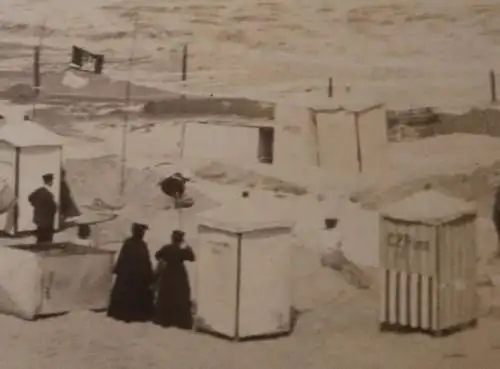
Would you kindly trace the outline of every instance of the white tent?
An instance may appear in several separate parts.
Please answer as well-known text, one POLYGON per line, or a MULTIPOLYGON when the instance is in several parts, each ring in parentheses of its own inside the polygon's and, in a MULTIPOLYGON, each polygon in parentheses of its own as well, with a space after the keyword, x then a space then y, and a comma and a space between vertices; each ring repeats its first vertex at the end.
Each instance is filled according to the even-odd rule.
MULTIPOLYGON (((27 197, 36 189, 42 185, 42 175, 51 172, 54 176, 54 186, 53 190, 57 203, 60 203, 60 181, 61 175, 63 138, 34 122, 25 120, 20 116, 12 119, 0 118, 0 160, 1 174, 8 186, 14 189, 17 202, 12 208, 0 215, 0 230, 12 234, 32 231, 36 228, 32 221, 33 211, 27 197)), ((59 227, 58 218, 56 214, 56 229, 59 227)))
POLYGON ((378 171, 384 160, 384 153, 388 143, 386 109, 385 105, 381 104, 371 105, 347 105, 336 111, 318 111, 316 118, 316 125, 318 141, 318 158, 320 167, 326 169, 333 169, 348 174, 371 171, 378 171))
POLYGON ((69 312, 74 310, 93 309, 105 309, 108 305, 109 294, 112 286, 112 273, 114 257, 114 252, 100 249, 68 244, 56 244, 47 249, 36 245, 13 245, 0 248, 0 313, 16 316, 23 319, 31 320, 39 316, 69 312))
POLYGON ((276 164, 296 168, 300 165, 305 166, 314 166, 341 173, 352 174, 373 170, 377 170, 384 160, 384 153, 388 142, 386 108, 384 104, 368 102, 356 103, 340 101, 336 99, 316 99, 310 100, 302 98, 278 103, 274 111, 277 129, 276 152, 276 164))
POLYGON ((225 162, 242 163, 257 163, 262 162, 269 163, 273 161, 273 152, 274 134, 273 123, 268 121, 255 121, 246 123, 230 122, 190 122, 186 124, 184 143, 184 155, 187 157, 220 160, 225 162))

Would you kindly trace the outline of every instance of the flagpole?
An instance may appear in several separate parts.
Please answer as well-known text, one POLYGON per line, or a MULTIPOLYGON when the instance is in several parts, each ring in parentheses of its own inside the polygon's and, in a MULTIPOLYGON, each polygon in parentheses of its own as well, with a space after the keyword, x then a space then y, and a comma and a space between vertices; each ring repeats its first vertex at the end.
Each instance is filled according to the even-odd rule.
POLYGON ((47 17, 45 17, 41 27, 37 45, 34 49, 33 72, 33 87, 35 94, 33 97, 32 108, 32 119, 34 119, 36 111, 36 107, 38 96, 40 92, 41 84, 40 67, 41 51, 45 34, 46 25, 47 21, 47 17))
POLYGON ((125 189, 126 179, 126 166, 127 156, 126 158, 127 146, 128 122, 129 118, 128 113, 128 109, 130 104, 131 84, 130 77, 130 73, 132 69, 132 65, 135 54, 135 48, 136 44, 139 16, 137 13, 134 20, 134 24, 131 50, 128 62, 129 68, 128 78, 127 79, 125 89, 125 97, 124 104, 125 108, 124 115, 124 121, 122 127, 121 159, 120 191, 120 196, 123 197, 125 189))

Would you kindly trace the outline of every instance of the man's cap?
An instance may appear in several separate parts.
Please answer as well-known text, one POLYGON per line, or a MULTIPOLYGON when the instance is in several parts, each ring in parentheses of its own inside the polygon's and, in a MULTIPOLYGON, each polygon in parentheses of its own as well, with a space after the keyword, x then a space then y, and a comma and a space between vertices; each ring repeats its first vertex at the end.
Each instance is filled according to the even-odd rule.
POLYGON ((185 232, 184 232, 180 230, 174 230, 172 233, 172 237, 177 238, 181 238, 185 236, 185 232))
POLYGON ((48 174, 44 174, 42 177, 43 180, 45 181, 49 181, 54 179, 54 175, 51 173, 46 173, 48 174))
POLYGON ((134 222, 132 225, 133 228, 142 230, 144 231, 149 230, 149 229, 148 225, 140 223, 134 222))

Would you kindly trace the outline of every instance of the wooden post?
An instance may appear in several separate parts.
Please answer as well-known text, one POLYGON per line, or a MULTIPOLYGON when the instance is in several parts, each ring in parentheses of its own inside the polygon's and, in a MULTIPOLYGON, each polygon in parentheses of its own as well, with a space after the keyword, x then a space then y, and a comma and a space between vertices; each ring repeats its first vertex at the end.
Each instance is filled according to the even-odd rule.
POLYGON ((36 106, 38 95, 39 97, 41 83, 40 68, 40 51, 41 49, 39 45, 34 47, 33 64, 33 91, 32 114, 32 119, 34 119, 36 112, 36 106))
POLYGON ((355 111, 354 116, 355 133, 356 139, 356 151, 358 166, 358 173, 362 173, 363 169, 362 154, 361 144, 362 145, 360 136, 359 121, 359 113, 355 111))
POLYGON ((127 80, 125 88, 124 110, 124 120, 122 128, 121 158, 120 188, 120 196, 123 197, 124 195, 126 184, 126 166, 127 158, 126 153, 127 149, 128 121, 129 117, 128 114, 128 110, 130 103, 131 88, 130 75, 131 70, 135 52, 135 47, 137 36, 137 32, 139 17, 137 15, 134 21, 134 28, 133 32, 132 41, 131 52, 129 58, 129 77, 127 80))
POLYGON ((182 81, 186 81, 187 79, 187 65, 188 51, 188 47, 186 43, 183 48, 182 65, 182 81))
POLYGON ((333 97, 333 79, 331 76, 328 81, 328 97, 333 97))
MULTIPOLYGON (((182 124, 181 136, 180 143, 180 156, 181 166, 184 158, 185 140, 185 139, 187 124, 188 123, 184 122, 182 124)), ((183 215, 182 208, 180 207, 176 210, 178 210, 178 226, 180 230, 183 230, 183 215)))
POLYGON ((496 76, 494 70, 490 70, 489 74, 490 84, 491 102, 495 103, 497 101, 496 88, 496 76))
POLYGON ((188 123, 184 122, 182 124, 180 142, 180 160, 182 161, 184 157, 185 141, 185 139, 187 124, 188 123))
POLYGON ((41 55, 41 51, 46 29, 47 18, 45 18, 41 27, 39 35, 38 44, 34 47, 33 64, 33 85, 32 87, 34 92, 32 106, 32 119, 34 119, 36 112, 36 106, 38 97, 40 92, 41 84, 41 73, 40 69, 41 55))

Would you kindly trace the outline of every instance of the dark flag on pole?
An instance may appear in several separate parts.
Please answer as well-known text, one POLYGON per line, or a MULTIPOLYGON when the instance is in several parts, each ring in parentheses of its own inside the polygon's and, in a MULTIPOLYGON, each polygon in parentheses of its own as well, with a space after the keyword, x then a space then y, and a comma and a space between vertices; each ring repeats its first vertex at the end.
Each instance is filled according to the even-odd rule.
POLYGON ((80 47, 74 46, 72 48, 72 56, 71 60, 70 67, 76 69, 83 71, 90 72, 97 74, 101 74, 102 72, 104 61, 104 55, 100 54, 95 54, 88 51, 80 47))
POLYGON ((40 65, 40 47, 35 45, 34 49, 33 70, 33 88, 36 94, 37 93, 38 93, 40 89, 41 84, 40 65))

